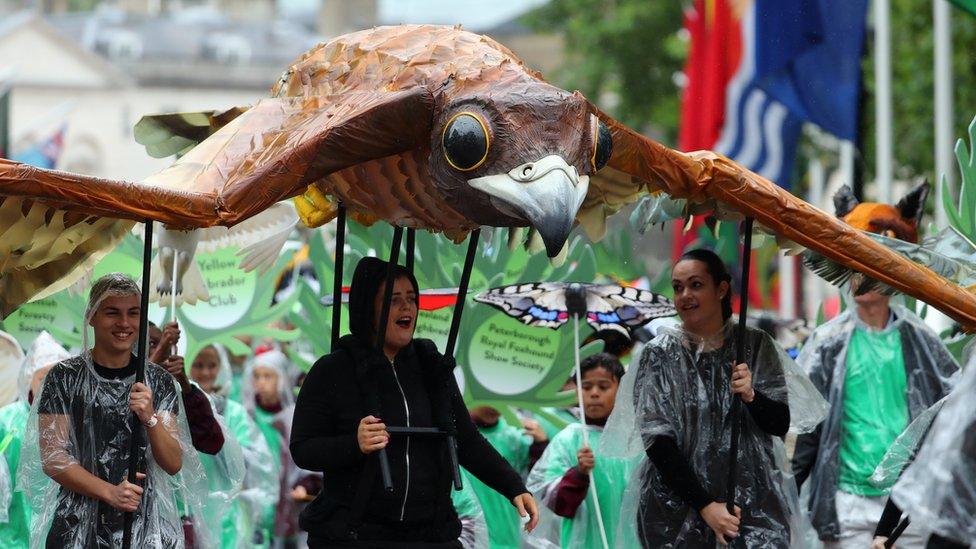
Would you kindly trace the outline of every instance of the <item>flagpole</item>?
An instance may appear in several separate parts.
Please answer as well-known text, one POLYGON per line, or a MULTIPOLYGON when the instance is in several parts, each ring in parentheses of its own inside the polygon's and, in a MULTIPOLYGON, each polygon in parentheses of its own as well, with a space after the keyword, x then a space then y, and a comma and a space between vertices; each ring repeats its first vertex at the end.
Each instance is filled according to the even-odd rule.
POLYGON ((953 79, 951 62, 952 54, 951 6, 947 0, 933 0, 934 72, 935 157, 935 213, 936 225, 941 228, 947 225, 947 215, 942 206, 942 191, 941 178, 945 177, 949 189, 954 189, 955 185, 952 142, 953 138, 952 119, 954 110, 952 84, 953 79))
POLYGON ((875 41, 874 61, 876 104, 876 166, 877 202, 890 203, 893 165, 892 90, 890 19, 890 0, 874 0, 875 41))
MULTIPOLYGON (((827 211, 831 211, 823 199, 827 184, 824 166, 821 158, 815 155, 811 159, 808 166, 809 181, 808 202, 816 207, 827 211)), ((805 317, 809 319, 816 319, 818 310, 825 298, 826 291, 823 279, 807 269, 803 269, 802 275, 803 279, 802 283, 806 291, 805 297, 807 306, 805 317)), ((851 145, 850 141, 841 141, 842 158, 843 157, 844 143, 851 145)), ((853 176, 853 155, 851 155, 850 175, 853 176)), ((850 186, 853 180, 844 181, 850 186)))
MULTIPOLYGON (((942 228, 948 226, 948 218, 943 206, 943 177, 951 196, 955 185, 952 117, 954 108, 953 101, 952 47, 951 8, 947 0, 933 0, 934 79, 935 167, 935 201, 934 206, 936 227, 942 228)), ((928 307, 928 313, 925 319, 927 324, 939 333, 952 325, 951 319, 933 307, 928 307)))

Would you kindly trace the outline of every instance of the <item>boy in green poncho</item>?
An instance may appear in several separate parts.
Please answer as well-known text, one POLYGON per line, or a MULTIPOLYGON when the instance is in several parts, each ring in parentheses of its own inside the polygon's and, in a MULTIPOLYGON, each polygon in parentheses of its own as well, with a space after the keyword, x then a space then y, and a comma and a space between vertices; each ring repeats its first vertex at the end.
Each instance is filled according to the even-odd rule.
POLYGON ((70 357, 69 353, 44 330, 33 342, 23 363, 18 379, 18 400, 0 409, 0 454, 6 461, 9 471, 9 480, 12 494, 7 512, 8 520, 0 524, 0 547, 12 549, 29 547, 30 539, 30 525, 32 513, 29 503, 23 492, 18 490, 16 481, 17 471, 20 460, 20 449, 32 402, 35 395, 39 395, 44 377, 54 364, 70 357))
MULTIPOLYGON (((524 421, 524 430, 507 424, 496 409, 485 406, 470 409, 471 418, 482 435, 520 475, 524 476, 535 461, 543 452, 548 441, 546 434, 537 422, 530 420, 524 421)), ((520 548, 521 526, 519 517, 511 512, 511 502, 469 473, 464 471, 464 482, 469 483, 477 497, 483 511, 489 534, 489 548, 494 549, 516 549, 520 548)))
POLYGON ((586 358, 581 365, 582 385, 585 417, 588 431, 589 447, 584 444, 584 427, 579 423, 571 424, 554 438, 529 476, 528 487, 543 504, 544 508, 555 514, 548 528, 532 535, 564 548, 587 547, 597 548, 603 546, 599 523, 594 506, 593 489, 597 495, 608 546, 613 547, 624 493, 628 480, 637 460, 600 456, 600 441, 603 428, 614 407, 616 395, 624 369, 616 357, 606 353, 599 353, 586 358))

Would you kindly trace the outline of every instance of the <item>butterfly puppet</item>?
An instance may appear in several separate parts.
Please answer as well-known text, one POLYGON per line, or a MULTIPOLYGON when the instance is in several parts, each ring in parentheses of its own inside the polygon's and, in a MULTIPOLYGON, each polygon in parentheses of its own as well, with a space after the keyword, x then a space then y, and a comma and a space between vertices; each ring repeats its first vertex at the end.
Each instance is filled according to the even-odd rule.
POLYGON ((475 297, 476 301, 491 305, 528 325, 558 329, 571 319, 572 315, 567 302, 567 291, 572 288, 585 297, 582 317, 595 331, 614 330, 630 336, 630 332, 654 319, 675 315, 676 311, 671 300, 661 295, 642 289, 612 285, 537 282, 494 288, 475 297))
POLYGON ((174 147, 188 151, 171 166, 138 183, 40 169, 6 160, 0 161, 0 312, 5 316, 23 302, 70 283, 80 267, 88 266, 112 248, 126 231, 123 223, 153 219, 173 230, 235 225, 283 200, 293 198, 300 218, 310 228, 325 224, 338 215, 341 204, 350 217, 366 225, 380 220, 402 227, 442 232, 457 242, 479 226, 530 228, 528 241, 543 244, 550 258, 559 254, 576 224, 594 241, 604 236, 607 217, 646 194, 661 192, 690 203, 752 217, 769 231, 938 307, 964 325, 976 329, 976 296, 909 260, 723 156, 707 151, 684 153, 663 146, 616 121, 579 94, 552 86, 500 43, 456 27, 401 24, 342 35, 303 54, 283 74, 267 98, 209 119, 206 131, 173 131, 174 147))

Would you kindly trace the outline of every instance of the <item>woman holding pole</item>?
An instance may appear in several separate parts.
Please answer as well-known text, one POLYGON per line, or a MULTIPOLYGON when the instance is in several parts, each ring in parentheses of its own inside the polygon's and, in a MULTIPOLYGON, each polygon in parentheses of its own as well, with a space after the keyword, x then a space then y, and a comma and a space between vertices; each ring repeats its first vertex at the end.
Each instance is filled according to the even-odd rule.
POLYGON ((440 354, 430 340, 414 339, 419 291, 411 271, 369 256, 360 261, 354 273, 349 299, 350 335, 342 337, 331 353, 319 359, 310 371, 298 396, 290 445, 295 464, 303 468, 324 473, 324 489, 302 514, 301 526, 309 532, 309 547, 434 548, 460 548, 461 524, 450 498, 453 475, 447 438, 433 431, 456 433, 458 463, 513 503, 511 512, 531 517, 525 529, 531 530, 537 522, 537 508, 520 477, 474 428, 453 376, 454 358, 440 354), (388 458, 390 478, 381 478, 381 449, 388 458), (390 480, 392 491, 383 485, 390 480))
MULTIPOLYGON (((734 361, 737 331, 732 323, 731 277, 716 253, 704 249, 686 252, 674 266, 672 277, 675 304, 682 325, 660 330, 657 337, 645 346, 638 367, 624 378, 615 410, 608 425, 607 452, 617 454, 622 444, 638 447, 649 458, 639 467, 621 515, 636 514, 637 534, 642 547, 666 548, 727 546, 780 548, 791 547, 791 519, 795 512, 795 493, 791 494, 780 464, 785 462, 781 441, 793 422, 795 427, 811 429, 822 418, 824 402, 776 342, 763 332, 744 327, 744 360, 734 361), (732 505, 725 501, 731 458, 737 460, 732 505), (730 456, 732 423, 740 420, 737 456, 730 456), (736 414, 733 399, 741 400, 744 410, 736 414), (628 441, 627 431, 640 434, 628 441)), ((620 519, 625 528, 631 521, 620 519)), ((618 541, 628 537, 618 534, 618 541)))

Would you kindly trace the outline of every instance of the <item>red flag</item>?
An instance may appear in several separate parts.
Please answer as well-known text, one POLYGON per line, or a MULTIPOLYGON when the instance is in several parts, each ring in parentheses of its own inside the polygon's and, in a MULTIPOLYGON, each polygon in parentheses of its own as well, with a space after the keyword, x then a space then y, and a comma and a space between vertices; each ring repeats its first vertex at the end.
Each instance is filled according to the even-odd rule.
MULTIPOLYGON (((738 68, 742 56, 741 47, 742 40, 739 19, 731 4, 731 0, 695 0, 691 9, 685 12, 685 28, 689 34, 690 44, 689 54, 684 70, 686 81, 682 99, 678 149, 685 151, 712 149, 719 137, 724 123, 726 89, 738 68)), ((672 252, 674 261, 678 259, 683 250, 696 239, 697 231, 702 221, 698 218, 686 234, 677 222, 674 227, 672 252)))
POLYGON ((685 15, 685 28, 690 36, 690 50, 684 71, 687 83, 683 93, 679 139, 679 150, 690 151, 713 148, 720 134, 724 121, 726 87, 738 68, 741 58, 741 33, 738 18, 728 0, 695 0, 692 10, 688 10, 685 15))

